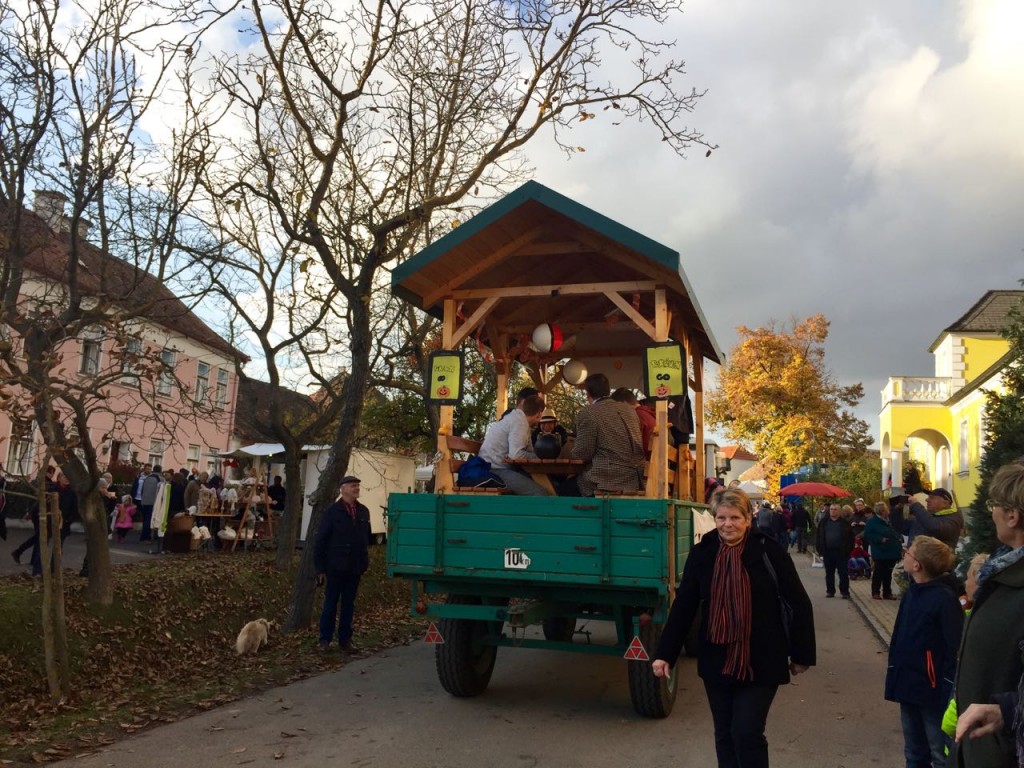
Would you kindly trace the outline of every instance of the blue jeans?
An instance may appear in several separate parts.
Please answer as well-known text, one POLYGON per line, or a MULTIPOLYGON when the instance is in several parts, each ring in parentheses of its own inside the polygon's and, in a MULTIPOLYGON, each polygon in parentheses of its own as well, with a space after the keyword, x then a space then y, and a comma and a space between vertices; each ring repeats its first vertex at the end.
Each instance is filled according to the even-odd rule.
POLYGON ((352 624, 356 597, 360 579, 360 574, 336 571, 329 571, 326 575, 326 588, 323 607, 319 625, 319 643, 324 644, 329 643, 333 635, 340 602, 340 618, 338 622, 338 641, 340 646, 346 645, 351 639, 353 632, 352 624))
POLYGON ((945 768, 946 764, 945 748, 947 744, 946 737, 941 728, 943 710, 932 710, 922 706, 900 703, 902 729, 904 735, 906 768, 945 768))
POLYGON ((719 684, 703 681, 712 714, 718 768, 769 768, 767 741, 764 734, 768 713, 778 687, 749 683, 719 684))

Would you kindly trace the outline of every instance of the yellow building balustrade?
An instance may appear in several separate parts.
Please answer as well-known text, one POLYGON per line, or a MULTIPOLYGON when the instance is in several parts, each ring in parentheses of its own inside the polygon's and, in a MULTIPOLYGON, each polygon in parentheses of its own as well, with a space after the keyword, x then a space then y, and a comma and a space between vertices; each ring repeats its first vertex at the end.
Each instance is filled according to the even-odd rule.
POLYGON ((882 407, 894 402, 926 402, 941 403, 953 396, 952 379, 948 377, 919 377, 902 376, 898 377, 890 377, 886 386, 882 392, 882 407))

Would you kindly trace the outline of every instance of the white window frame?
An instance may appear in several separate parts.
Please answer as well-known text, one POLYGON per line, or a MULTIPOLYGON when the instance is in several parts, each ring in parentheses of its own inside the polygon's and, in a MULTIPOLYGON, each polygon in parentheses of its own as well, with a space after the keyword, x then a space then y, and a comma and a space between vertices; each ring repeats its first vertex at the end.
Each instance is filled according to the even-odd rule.
POLYGON ((176 366, 176 361, 177 355, 176 351, 170 348, 164 348, 161 352, 161 361, 164 366, 170 370, 161 370, 157 382, 157 395, 170 397, 173 391, 175 377, 173 372, 176 366))
POLYGON ((217 373, 216 389, 215 394, 215 407, 221 411, 226 408, 228 387, 229 383, 229 372, 223 368, 218 368, 217 373))
POLYGON ((163 459, 166 448, 166 444, 162 439, 151 438, 150 441, 147 463, 153 466, 159 465, 163 466, 163 459))
POLYGON ((219 450, 215 448, 207 445, 206 452, 208 456, 206 470, 210 476, 216 475, 220 476, 219 468, 222 460, 215 457, 215 455, 219 450))
POLYGON ((963 473, 969 471, 969 457, 970 453, 969 434, 969 423, 966 418, 962 418, 959 427, 959 472, 963 473))
POLYGON ((187 463, 189 466, 190 470, 198 472, 200 468, 201 454, 201 445, 189 444, 187 450, 187 463))
POLYGON ((195 388, 194 399, 196 403, 204 403, 209 395, 211 366, 207 363, 199 361, 197 367, 196 387, 195 388))
POLYGON ((977 434, 977 452, 979 464, 984 456, 987 447, 986 440, 986 415, 984 409, 980 409, 978 413, 977 434))
POLYGON ((103 335, 99 329, 93 328, 87 328, 82 332, 81 343, 81 357, 79 371, 81 375, 95 376, 99 374, 101 362, 103 335))
POLYGON ((135 362, 130 358, 135 357, 141 357, 143 350, 141 338, 129 337, 125 342, 123 352, 121 371, 121 379, 122 383, 134 384, 137 381, 139 373, 135 362))
POLYGON ((7 456, 4 465, 5 469, 8 474, 24 477, 30 477, 34 474, 37 442, 37 429, 34 424, 27 434, 18 435, 12 425, 9 439, 7 456))

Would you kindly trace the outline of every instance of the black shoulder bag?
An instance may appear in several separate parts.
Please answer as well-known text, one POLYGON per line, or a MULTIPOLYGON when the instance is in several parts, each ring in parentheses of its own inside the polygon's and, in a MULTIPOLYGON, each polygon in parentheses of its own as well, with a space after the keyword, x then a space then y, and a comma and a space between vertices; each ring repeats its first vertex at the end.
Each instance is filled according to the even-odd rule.
POLYGON ((763 561, 770 577, 775 586, 782 622, 788 645, 791 635, 791 627, 794 613, 792 607, 782 595, 777 575, 768 555, 767 550, 763 554, 763 561))

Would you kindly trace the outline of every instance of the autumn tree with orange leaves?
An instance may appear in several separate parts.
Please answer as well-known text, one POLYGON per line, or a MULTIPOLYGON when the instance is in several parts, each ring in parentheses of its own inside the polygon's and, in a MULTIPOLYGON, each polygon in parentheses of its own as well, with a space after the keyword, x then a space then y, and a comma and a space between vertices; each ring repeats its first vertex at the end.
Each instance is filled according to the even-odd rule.
POLYGON ((866 422, 853 416, 852 410, 864 396, 863 385, 839 386, 825 364, 824 343, 828 336, 829 322, 819 314, 780 328, 774 322, 765 328, 752 329, 742 326, 737 329, 740 339, 720 371, 718 385, 708 398, 708 417, 711 425, 723 431, 728 438, 751 446, 764 462, 769 490, 777 488, 780 475, 804 465, 820 465, 840 463, 861 456, 871 441, 866 422))

